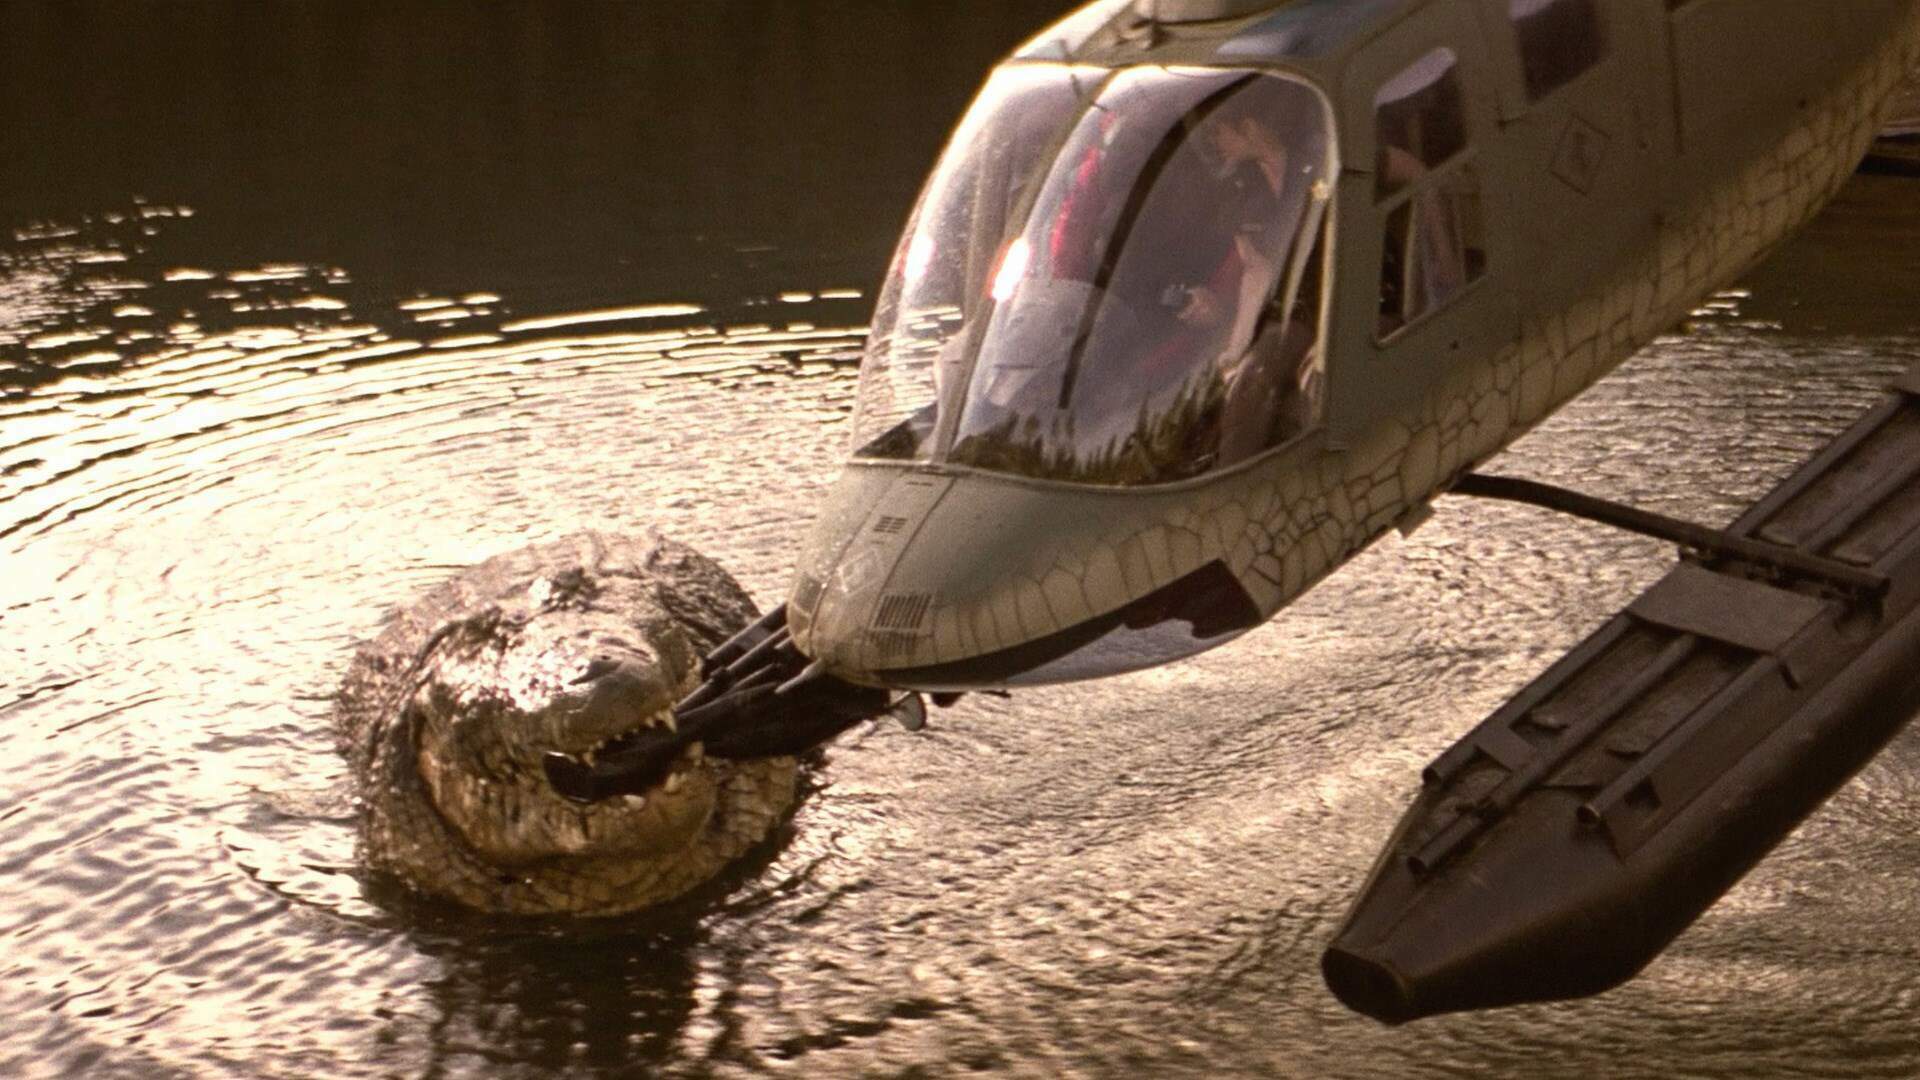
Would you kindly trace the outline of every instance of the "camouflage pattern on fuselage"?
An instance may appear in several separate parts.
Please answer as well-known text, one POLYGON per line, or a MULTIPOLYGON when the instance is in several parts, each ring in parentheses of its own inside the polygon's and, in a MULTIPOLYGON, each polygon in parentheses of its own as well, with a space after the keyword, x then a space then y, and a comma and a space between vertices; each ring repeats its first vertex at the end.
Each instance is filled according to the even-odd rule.
POLYGON ((1319 429, 1226 471, 1163 486, 1104 489, 930 463, 850 462, 806 548, 791 606, 795 644, 850 681, 925 689, 961 689, 1075 678, 1073 650, 1194 608, 1175 593, 1205 587, 1201 607, 1235 606, 1208 567, 1224 568, 1251 609, 1190 630, 1191 644, 1104 668, 1140 667, 1220 642, 1268 617, 1396 524, 1416 521, 1430 501, 1754 265, 1836 193, 1887 118, 1896 89, 1920 64, 1920 7, 1904 0, 1809 4, 1802 0, 1695 0, 1678 8, 1636 0, 1597 0, 1609 45, 1592 69, 1539 101, 1528 101, 1503 0, 1411 0, 1333 5, 1303 0, 1270 13, 1217 24, 1124 31, 1128 16, 1030 46, 1028 53, 1094 64, 1269 64, 1320 85, 1334 104, 1340 157, 1325 321, 1326 413, 1319 429), (1372 167, 1375 90, 1393 73, 1439 45, 1457 52, 1486 226, 1485 273, 1447 308, 1379 339, 1382 219, 1372 167), (1307 8, 1338 10, 1345 23, 1301 53, 1299 30, 1307 8))

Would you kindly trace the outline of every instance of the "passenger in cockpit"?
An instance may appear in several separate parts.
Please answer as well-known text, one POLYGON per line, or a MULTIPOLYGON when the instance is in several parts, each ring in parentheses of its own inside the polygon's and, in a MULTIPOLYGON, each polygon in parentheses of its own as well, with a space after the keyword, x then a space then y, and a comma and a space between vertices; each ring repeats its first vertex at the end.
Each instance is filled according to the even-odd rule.
MULTIPOLYGON (((1318 418, 1311 392, 1319 297, 1294 303, 1322 231, 1331 162, 1324 105, 1307 86, 1277 76, 1143 69, 1114 76, 1080 116, 1031 191, 1024 221, 997 242, 944 245, 935 233, 925 249, 992 253, 968 262, 981 267, 972 308, 962 300, 958 313, 985 312, 984 330, 949 336, 932 378, 936 394, 959 408, 946 435, 935 424, 912 440, 953 465, 1073 482, 1124 485, 1177 482, 1266 449, 1318 418)), ((916 212, 920 221, 972 220, 966 190, 946 183, 933 189, 944 200, 916 212)), ((883 361, 903 355, 902 330, 890 329, 883 361)), ((903 281, 915 281, 915 249, 910 243, 901 263, 903 281)), ((921 323, 893 320, 910 332, 921 323)))
POLYGON ((1230 321, 1217 364, 1225 390, 1219 423, 1218 465, 1232 464, 1299 434, 1317 414, 1318 301, 1299 288, 1291 296, 1278 294, 1292 245, 1276 251, 1262 236, 1296 236, 1309 192, 1289 190, 1303 182, 1288 176, 1288 146, 1254 111, 1229 106, 1208 125, 1207 144, 1217 157, 1224 189, 1221 200, 1234 240, 1227 260, 1207 285, 1197 290, 1181 318, 1193 323, 1230 321))

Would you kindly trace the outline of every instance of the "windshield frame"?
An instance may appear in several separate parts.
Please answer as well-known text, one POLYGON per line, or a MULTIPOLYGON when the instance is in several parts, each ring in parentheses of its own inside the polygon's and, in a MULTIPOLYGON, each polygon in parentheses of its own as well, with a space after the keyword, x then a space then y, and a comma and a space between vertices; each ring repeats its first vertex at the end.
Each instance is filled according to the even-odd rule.
MULTIPOLYGON (((992 258, 997 263, 1008 244, 1026 233, 1061 153, 1079 137, 1080 124, 1118 77, 1128 72, 1154 68, 1164 73, 1280 79, 1308 91, 1324 135, 1324 179, 1333 191, 1303 217, 1297 245, 1271 297, 1291 293, 1288 304, 1299 303, 1303 281, 1317 275, 1316 339, 1321 375, 1325 381, 1338 281, 1334 264, 1338 249, 1338 182, 1345 169, 1338 113, 1326 89, 1308 72, 1292 66, 1243 62, 1177 62, 1096 67, 1085 64, 1019 58, 1006 65, 1024 68, 1048 67, 1071 73, 1084 104, 1074 118, 1054 131, 1038 168, 1006 219, 1019 224, 1000 240, 1002 251, 992 258)), ((854 447, 846 463, 870 467, 905 467, 946 474, 977 474, 1037 487, 1116 493, 1172 491, 1209 484, 1224 476, 1241 473, 1307 442, 1323 443, 1330 411, 1324 398, 1312 424, 1288 438, 1227 464, 1214 466, 1192 476, 1130 484, 1059 478, 965 463, 951 459, 970 390, 978 376, 990 331, 1009 300, 988 294, 978 314, 967 319, 961 351, 936 401, 928 401, 918 412, 934 411, 934 426, 918 457, 891 457, 861 453, 880 439, 854 447)), ((950 143, 917 202, 881 294, 892 288, 897 265, 918 227, 927 197, 941 183, 940 170, 959 143, 950 143)), ((903 423, 917 411, 908 409, 897 418, 903 423)))

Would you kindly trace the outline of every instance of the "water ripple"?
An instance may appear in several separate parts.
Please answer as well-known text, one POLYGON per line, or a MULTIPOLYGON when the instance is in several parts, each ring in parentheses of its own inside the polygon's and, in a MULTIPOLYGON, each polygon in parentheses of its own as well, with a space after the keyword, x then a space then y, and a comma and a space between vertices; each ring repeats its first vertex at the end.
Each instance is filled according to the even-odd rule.
MULTIPOLYGON (((1509 506, 1449 500, 1416 536, 1385 541, 1265 627, 1190 663, 1118 679, 961 703, 917 737, 879 729, 842 739, 787 841, 708 914, 563 928, 477 921, 385 895, 357 875, 351 791, 328 729, 328 698, 346 654, 390 606, 484 556, 583 527, 659 526, 722 559, 766 602, 782 594, 797 540, 835 466, 860 334, 858 292, 824 280, 726 306, 622 295, 522 311, 508 286, 382 293, 342 268, 286 262, 183 266, 151 252, 142 229, 184 227, 171 207, 25 230, 0 260, 0 327, 13 343, 0 376, 0 728, 9 768, 0 781, 1 1072, 28 1077, 103 1071, 291 1076, 626 1074, 651 1065, 667 1075, 878 1074, 1405 1076, 1910 1076, 1920 1073, 1920 951, 1910 869, 1920 860, 1920 742, 1903 738, 1633 984, 1597 1001, 1378 1028, 1343 1012, 1319 984, 1317 955, 1428 760, 1661 572, 1663 547, 1509 506)), ((1751 293, 1728 294, 1518 445, 1501 467, 1706 521, 1726 520, 1847 421, 1920 346, 1920 333, 1796 332, 1763 275, 1751 293)))

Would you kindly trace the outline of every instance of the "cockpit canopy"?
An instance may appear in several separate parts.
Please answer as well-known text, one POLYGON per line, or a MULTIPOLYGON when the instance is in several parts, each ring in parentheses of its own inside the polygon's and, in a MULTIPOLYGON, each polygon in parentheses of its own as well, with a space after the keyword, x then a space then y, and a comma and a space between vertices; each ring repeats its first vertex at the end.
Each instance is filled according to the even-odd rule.
POLYGON ((1167 484, 1228 468, 1317 425, 1323 384, 1321 270, 1335 167, 1329 108, 1319 91, 1291 77, 1243 70, 1191 67, 1098 68, 1036 62, 998 70, 964 120, 921 197, 882 290, 862 369, 856 416, 855 457, 943 463, 1059 481, 1104 485, 1167 484))

